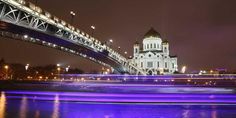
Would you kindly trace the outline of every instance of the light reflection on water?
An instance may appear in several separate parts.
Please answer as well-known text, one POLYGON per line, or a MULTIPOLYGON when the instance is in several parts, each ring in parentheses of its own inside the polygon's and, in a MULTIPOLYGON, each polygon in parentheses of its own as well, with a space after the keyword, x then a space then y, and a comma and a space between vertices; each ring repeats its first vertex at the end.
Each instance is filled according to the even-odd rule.
POLYGON ((5 114, 5 111, 6 107, 5 109, 6 105, 6 97, 4 92, 1 92, 0 103, 0 118, 4 118, 5 114))
POLYGON ((231 118, 231 116, 236 116, 236 106, 212 105, 170 105, 166 104, 166 105, 138 104, 103 104, 87 103, 69 102, 65 102, 60 101, 60 94, 55 94, 57 95, 52 96, 53 100, 49 101, 34 100, 27 98, 31 96, 21 96, 17 99, 8 98, 8 94, 1 92, 0 105, 0 118, 17 118, 15 113, 18 113, 18 118, 223 118, 231 118))
POLYGON ((21 118, 27 118, 27 115, 26 117, 28 110, 28 101, 26 96, 23 96, 20 104, 20 108, 19 111, 20 109, 19 116, 21 118))
POLYGON ((59 118, 60 117, 59 113, 60 105, 59 97, 58 93, 55 97, 53 102, 54 102, 53 110, 52 117, 53 118, 59 118))

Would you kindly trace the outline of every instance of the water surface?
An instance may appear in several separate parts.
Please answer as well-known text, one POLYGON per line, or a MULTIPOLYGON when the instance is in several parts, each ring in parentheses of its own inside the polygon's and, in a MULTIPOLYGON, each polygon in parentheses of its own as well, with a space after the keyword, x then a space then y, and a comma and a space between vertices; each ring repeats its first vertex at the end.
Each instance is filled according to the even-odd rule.
MULTIPOLYGON (((53 99, 49 100, 32 99, 36 95, 13 95, 6 92, 1 92, 0 103, 0 118, 235 118, 236 114, 236 105, 224 104, 197 104, 199 105, 193 104, 166 104, 162 103, 158 104, 153 104, 151 103, 147 104, 143 103, 139 104, 131 103, 133 104, 125 103, 100 103, 82 102, 84 103, 73 101, 69 102, 60 100, 60 93, 54 94, 50 96, 53 99)), ((40 93, 45 93, 41 91, 40 93)))

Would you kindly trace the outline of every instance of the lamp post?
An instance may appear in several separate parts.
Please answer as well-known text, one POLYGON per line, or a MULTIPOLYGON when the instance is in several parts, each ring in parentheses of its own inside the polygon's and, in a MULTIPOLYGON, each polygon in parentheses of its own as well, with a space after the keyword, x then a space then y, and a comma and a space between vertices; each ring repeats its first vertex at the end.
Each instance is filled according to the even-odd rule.
POLYGON ((57 67, 58 75, 58 79, 60 79, 60 74, 61 68, 59 67, 57 67))
POLYGON ((127 56, 128 52, 126 51, 124 52, 125 56, 126 58, 127 56))
POLYGON ((92 25, 91 27, 92 31, 92 35, 91 36, 93 37, 95 29, 96 29, 96 27, 92 25))
POLYGON ((182 73, 184 74, 186 71, 187 67, 185 66, 183 66, 181 70, 182 73))
POLYGON ((25 68, 26 72, 25 75, 26 73, 26 79, 28 75, 28 73, 27 73, 29 68, 29 64, 26 64, 25 68))
POLYGON ((113 39, 110 39, 106 41, 105 40, 106 50, 108 50, 109 45, 111 48, 113 41, 113 39))
POLYGON ((109 39, 109 44, 108 45, 112 48, 113 39, 109 39))
POLYGON ((25 68, 26 72, 29 68, 29 64, 26 64, 25 68))
POLYGON ((6 77, 4 78, 8 79, 8 73, 9 67, 10 66, 6 65, 4 67, 6 71, 6 77))
POLYGON ((58 80, 60 77, 60 73, 61 69, 60 66, 62 65, 58 64, 57 63, 57 68, 58 76, 58 80))
POLYGON ((68 72, 70 67, 69 65, 67 68, 66 66, 66 72, 68 72))
POLYGON ((74 18, 76 14, 74 13, 76 12, 70 11, 71 19, 71 25, 73 25, 74 18))
POLYGON ((118 46, 118 53, 120 53, 121 48, 122 47, 118 46))

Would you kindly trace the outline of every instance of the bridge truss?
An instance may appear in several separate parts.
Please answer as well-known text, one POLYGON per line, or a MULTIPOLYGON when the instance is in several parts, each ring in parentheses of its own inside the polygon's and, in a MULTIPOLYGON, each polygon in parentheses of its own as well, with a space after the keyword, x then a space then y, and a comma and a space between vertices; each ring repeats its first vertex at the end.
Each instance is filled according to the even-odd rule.
POLYGON ((83 57, 95 62, 112 68, 116 71, 123 74, 125 73, 130 74, 138 74, 145 75, 145 73, 133 64, 128 61, 127 59, 117 52, 93 37, 69 24, 37 6, 29 2, 22 0, 0 0, 0 26, 1 36, 8 37, 12 39, 18 39, 29 42, 49 47, 57 49, 83 57))

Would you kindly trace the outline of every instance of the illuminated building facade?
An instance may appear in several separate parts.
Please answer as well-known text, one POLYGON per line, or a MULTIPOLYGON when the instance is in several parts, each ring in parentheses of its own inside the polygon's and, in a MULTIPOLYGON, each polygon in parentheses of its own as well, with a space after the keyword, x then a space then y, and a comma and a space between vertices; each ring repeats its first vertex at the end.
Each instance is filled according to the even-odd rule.
POLYGON ((177 56, 170 56, 169 49, 169 44, 167 40, 162 40, 162 39, 159 33, 152 28, 144 35, 143 43, 141 47, 137 41, 134 45, 134 52, 133 57, 131 60, 131 62, 138 66, 141 69, 146 72, 147 75, 151 75, 168 74, 172 74, 177 71, 178 71, 177 58, 177 56))

